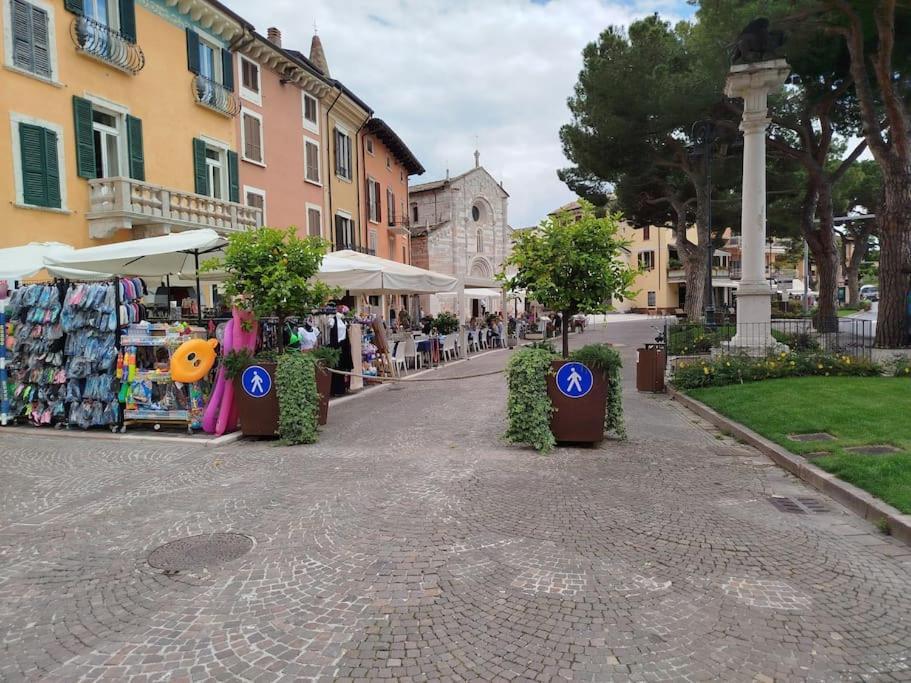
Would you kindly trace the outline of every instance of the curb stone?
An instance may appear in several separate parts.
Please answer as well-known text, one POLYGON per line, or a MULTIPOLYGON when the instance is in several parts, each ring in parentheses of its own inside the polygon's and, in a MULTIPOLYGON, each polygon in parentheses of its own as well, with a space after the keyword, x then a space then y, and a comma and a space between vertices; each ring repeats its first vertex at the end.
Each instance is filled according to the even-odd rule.
POLYGON ((743 425, 724 416, 703 403, 668 386, 669 396, 719 428, 727 431, 760 451, 779 466, 843 505, 859 516, 873 523, 884 519, 888 525, 890 535, 911 547, 911 515, 907 515, 863 490, 823 470, 743 425))

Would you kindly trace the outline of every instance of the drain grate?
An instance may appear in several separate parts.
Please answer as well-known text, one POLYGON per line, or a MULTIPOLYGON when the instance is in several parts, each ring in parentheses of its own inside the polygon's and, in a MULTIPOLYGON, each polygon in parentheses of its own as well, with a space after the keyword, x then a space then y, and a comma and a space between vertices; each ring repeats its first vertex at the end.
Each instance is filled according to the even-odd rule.
POLYGON ((788 438, 793 441, 803 442, 818 441, 833 441, 837 438, 830 434, 821 432, 816 433, 794 434, 788 435, 788 438))
POLYGON ((195 536, 176 540, 163 545, 153 550, 148 557, 148 564, 155 568, 170 572, 214 566, 239 558, 251 550, 254 544, 253 538, 235 533, 215 533, 195 536))
POLYGON ((783 512, 799 514, 824 513, 829 511, 825 504, 817 499, 808 497, 796 497, 772 496, 768 499, 779 511, 783 512))
POLYGON ((864 455, 870 455, 874 456, 879 455, 886 455, 898 452, 900 452, 900 449, 889 445, 871 445, 867 446, 863 446, 847 448, 843 449, 847 452, 864 455))

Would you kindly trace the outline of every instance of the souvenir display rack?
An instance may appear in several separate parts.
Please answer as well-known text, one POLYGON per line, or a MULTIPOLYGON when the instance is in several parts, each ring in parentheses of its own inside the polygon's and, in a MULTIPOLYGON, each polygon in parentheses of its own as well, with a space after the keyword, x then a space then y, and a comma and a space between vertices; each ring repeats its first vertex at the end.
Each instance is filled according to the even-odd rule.
POLYGON ((157 431, 164 424, 185 424, 188 434, 200 426, 204 407, 204 383, 183 384, 173 381, 170 374, 171 355, 180 345, 193 338, 206 338, 204 329, 190 327, 184 323, 172 324, 146 322, 132 325, 121 338, 122 355, 118 365, 118 372, 122 382, 120 398, 125 405, 123 431, 130 424, 152 424, 157 431))

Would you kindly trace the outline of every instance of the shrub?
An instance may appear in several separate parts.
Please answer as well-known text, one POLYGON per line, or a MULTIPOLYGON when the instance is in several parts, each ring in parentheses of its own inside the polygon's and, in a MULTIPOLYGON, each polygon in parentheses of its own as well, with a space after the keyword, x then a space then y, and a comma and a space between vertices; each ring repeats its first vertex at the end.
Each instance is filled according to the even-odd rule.
POLYGON ((701 359, 694 362, 680 361, 675 369, 672 383, 679 389, 688 389, 781 378, 804 376, 873 376, 881 374, 881 367, 871 361, 844 355, 813 352, 784 352, 764 357, 755 357, 744 355, 724 355, 709 359, 701 359))
POLYGON ((340 361, 341 355, 341 349, 327 346, 321 346, 314 349, 310 352, 314 359, 325 367, 331 369, 337 367, 340 361))
POLYGON ((887 370, 893 377, 911 377, 911 361, 908 357, 897 355, 891 360, 887 362, 887 370))
POLYGON ((791 351, 817 351, 821 348, 819 343, 811 333, 805 331, 801 332, 785 332, 773 329, 771 332, 773 338, 778 342, 787 345, 791 351))
POLYGON ((736 332, 735 326, 727 324, 712 328, 707 327, 701 323, 684 323, 669 327, 667 341, 667 351, 669 355, 687 355, 707 353, 714 347, 719 345, 723 341, 730 340, 736 332))
POLYGON ((550 428, 550 421, 553 409, 547 393, 547 378, 552 360, 559 358, 553 351, 545 348, 526 347, 514 353, 507 364, 507 381, 508 387, 506 440, 511 443, 530 445, 542 453, 547 453, 555 446, 555 440, 550 428))
POLYGON ((446 335, 456 332, 459 328, 459 321, 457 317, 451 313, 447 312, 442 312, 432 319, 432 328, 436 328, 439 334, 446 335))
POLYGON ((623 440, 627 438, 623 416, 621 371, 622 365, 620 354, 613 348, 607 344, 591 344, 583 347, 571 353, 570 359, 582 363, 595 372, 601 371, 607 379, 608 387, 607 409, 605 415, 605 433, 612 434, 623 440))
POLYGON ((277 393, 279 406, 279 435, 286 444, 303 444, 317 442, 317 435, 319 400, 315 376, 317 358, 314 354, 293 351, 279 356, 276 374, 277 393))

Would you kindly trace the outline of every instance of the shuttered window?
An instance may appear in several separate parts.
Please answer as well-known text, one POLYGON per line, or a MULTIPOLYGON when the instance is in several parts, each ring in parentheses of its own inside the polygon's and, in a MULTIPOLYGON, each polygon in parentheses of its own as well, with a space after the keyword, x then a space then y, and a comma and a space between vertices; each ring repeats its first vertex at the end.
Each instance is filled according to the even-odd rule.
POLYGON ((56 132, 40 126, 19 122, 19 139, 22 181, 22 203, 30 205, 53 208, 61 208, 60 174, 57 148, 58 142, 56 132))
POLYGON ((390 226, 395 226, 395 198, 394 194, 391 190, 387 190, 387 202, 388 224, 390 226))
POLYGON ((46 78, 52 78, 50 56, 50 40, 49 17, 46 11, 21 0, 10 0, 11 14, 12 57, 14 66, 46 78))
POLYGON ((259 163, 263 162, 262 122, 258 117, 246 111, 242 114, 243 140, 244 145, 243 150, 244 159, 259 163))
POLYGON ((368 179, 368 216, 370 221, 379 223, 381 219, 380 194, 380 184, 376 181, 372 179, 368 179))
POLYGON ((335 249, 346 249, 355 247, 353 236, 353 223, 350 218, 340 215, 335 215, 335 249))
POLYGON ((304 127, 314 132, 318 132, 318 102, 316 98, 306 93, 302 93, 303 105, 303 123, 304 127))
POLYGON ((321 226, 321 211, 317 208, 310 207, 307 211, 308 221, 308 235, 316 237, 320 237, 322 233, 321 226))
POLYGON ((336 174, 340 177, 349 180, 352 178, 351 140, 349 136, 336 128, 335 133, 335 166, 336 174))
POLYGON ((320 172, 320 155, 318 143, 305 138, 305 180, 315 183, 321 183, 320 172))

